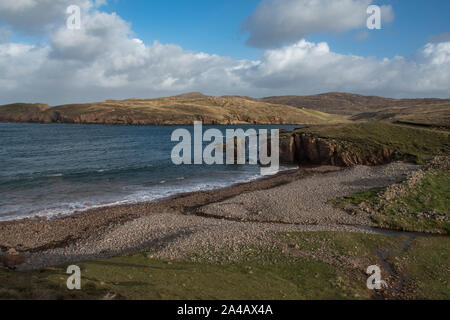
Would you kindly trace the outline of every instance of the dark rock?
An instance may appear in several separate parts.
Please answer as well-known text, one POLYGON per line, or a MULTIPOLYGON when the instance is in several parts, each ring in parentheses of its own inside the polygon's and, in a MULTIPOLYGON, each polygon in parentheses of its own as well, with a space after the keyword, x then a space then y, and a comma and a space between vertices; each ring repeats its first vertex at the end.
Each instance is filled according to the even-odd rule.
POLYGON ((347 166, 360 165, 378 165, 392 162, 394 158, 394 151, 387 148, 381 148, 378 150, 364 150, 364 146, 356 146, 349 142, 322 138, 303 133, 287 136, 282 136, 280 140, 280 163, 297 163, 301 165, 307 164, 322 165, 347 166))

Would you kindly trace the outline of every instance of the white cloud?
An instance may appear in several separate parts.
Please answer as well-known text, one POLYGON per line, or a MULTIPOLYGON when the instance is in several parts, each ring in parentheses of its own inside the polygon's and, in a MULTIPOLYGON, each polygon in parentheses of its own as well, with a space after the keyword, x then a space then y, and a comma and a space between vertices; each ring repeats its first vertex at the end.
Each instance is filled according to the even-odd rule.
MULTIPOLYGON (((249 39, 246 43, 252 46, 264 48, 277 46, 282 44, 291 43, 300 40, 313 33, 324 32, 329 32, 334 33, 347 31, 353 29, 363 28, 366 24, 368 16, 366 10, 373 0, 264 0, 250 16, 243 23, 243 30, 249 32, 249 39)), ((382 21, 388 22, 393 20, 393 10, 391 6, 381 6, 382 17, 382 21)))
POLYGON ((428 44, 423 48, 412 58, 396 57, 392 59, 379 60, 351 55, 343 55, 332 52, 326 43, 313 43, 302 40, 297 43, 274 50, 269 50, 264 53, 260 62, 242 74, 242 80, 251 83, 256 87, 285 93, 290 92, 313 93, 329 91, 343 91, 390 96, 407 96, 411 97, 426 96, 450 97, 450 91, 450 42, 434 44, 428 44))
POLYGON ((326 43, 314 43, 302 40, 278 49, 264 51, 259 61, 237 60, 227 57, 185 50, 177 45, 155 42, 149 45, 134 36, 129 24, 116 15, 93 10, 84 16, 82 30, 68 30, 64 24, 51 32, 48 43, 44 45, 36 45, 13 43, 0 43, 0 104, 15 102, 43 102, 53 104, 71 103, 135 97, 143 98, 175 94, 188 91, 202 91, 208 94, 219 95, 231 94, 259 96, 290 94, 310 94, 328 91, 342 91, 389 96, 416 97, 425 96, 450 97, 450 42, 432 43, 426 45, 410 58, 399 57, 381 60, 350 55, 344 55, 333 52, 326 43))
POLYGON ((71 30, 63 26, 51 35, 50 44, 52 48, 52 56, 61 59, 71 59, 87 61, 92 61, 111 52, 116 52, 135 46, 129 37, 132 33, 127 23, 114 13, 110 14, 98 12, 94 12, 93 14, 85 16, 80 30, 71 30))
POLYGON ((245 86, 233 72, 234 69, 246 64, 246 61, 236 61, 231 58, 187 51, 178 46, 156 42, 151 45, 145 45, 142 40, 133 37, 129 24, 116 15, 94 11, 84 16, 81 30, 69 30, 63 24, 50 35, 48 45, 42 47, 30 45, 10 44, 0 45, 0 83, 8 83, 7 87, 0 87, 1 103, 16 101, 42 101, 54 104, 115 98, 126 98, 134 96, 147 97, 196 89, 216 92, 233 93, 245 86), (14 67, 19 63, 24 72, 14 73, 14 67))
POLYGON ((266 51, 259 63, 243 74, 243 80, 252 83, 257 87, 275 90, 278 89, 282 92, 296 92, 309 93, 331 91, 343 91, 390 96, 407 96, 411 97, 426 96, 450 97, 450 91, 450 43, 428 44, 418 52, 414 58, 408 59, 401 57, 379 60, 350 55, 343 55, 332 52, 326 43, 313 43, 303 40, 295 44, 279 49, 266 51))
POLYGON ((7 43, 5 44, 0 44, 0 96, 5 99, 11 98, 11 94, 17 98, 17 102, 23 99, 30 99, 30 97, 36 89, 37 85, 39 82, 39 73, 43 64, 47 58, 48 54, 48 48, 38 48, 31 45, 11 43, 7 43), (20 97, 20 89, 24 93, 24 97, 20 97))
POLYGON ((87 13, 90 9, 106 4, 106 0, 95 1, 87 0, 0 0, 0 21, 12 27, 17 31, 33 35, 41 35, 52 30, 55 26, 63 24, 66 18, 66 10, 69 5, 78 5, 82 10, 83 14, 87 13))

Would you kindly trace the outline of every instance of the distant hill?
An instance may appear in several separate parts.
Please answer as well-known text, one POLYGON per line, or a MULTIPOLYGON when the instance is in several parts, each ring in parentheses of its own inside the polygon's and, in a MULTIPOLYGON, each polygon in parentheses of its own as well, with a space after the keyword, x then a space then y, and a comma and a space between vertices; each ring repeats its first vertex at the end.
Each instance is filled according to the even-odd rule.
POLYGON ((39 122, 42 116, 51 106, 44 104, 38 104, 16 103, 12 104, 0 106, 0 121, 25 122, 39 122))
POLYGON ((366 112, 355 115, 350 119, 356 121, 361 120, 382 120, 399 123, 424 126, 440 127, 450 129, 450 103, 443 101, 441 102, 403 106, 394 106, 373 112, 366 112))
POLYGON ((197 120, 201 120, 205 124, 314 124, 343 122, 347 121, 347 116, 332 115, 313 110, 294 108, 296 107, 275 104, 238 97, 214 97, 206 96, 200 93, 191 93, 178 96, 153 99, 131 99, 118 101, 112 100, 94 103, 65 105, 53 107, 36 104, 17 104, 0 106, 0 122, 28 122, 51 123, 110 124, 153 125, 172 125, 191 124, 197 120))
POLYGON ((209 96, 202 94, 204 93, 198 92, 188 92, 190 93, 186 93, 175 96, 175 98, 192 99, 201 99, 206 98, 209 96))
POLYGON ((355 115, 366 112, 374 112, 393 107, 406 107, 416 105, 421 105, 425 106, 429 105, 444 104, 450 105, 450 99, 445 100, 443 99, 398 99, 386 98, 375 96, 367 96, 345 93, 334 92, 308 96, 277 96, 258 99, 261 101, 272 103, 288 105, 298 107, 302 107, 329 113, 348 115, 355 115))
POLYGON ((257 99, 243 96, 230 96, 214 97, 205 95, 199 92, 191 92, 172 97, 149 99, 140 99, 136 98, 118 101, 114 100, 83 104, 75 104, 52 107, 42 104, 26 104, 22 103, 0 106, 0 122, 80 123, 158 125, 189 124, 196 120, 201 120, 206 124, 319 124, 350 121, 360 121, 379 120, 445 128, 450 129, 450 99, 395 99, 344 93, 328 93, 309 96, 282 96, 257 99))
POLYGON ((351 120, 387 120, 393 122, 403 122, 413 124, 438 126, 450 128, 450 99, 395 99, 344 93, 338 93, 334 92, 309 96, 284 96, 270 97, 259 99, 259 101, 281 104, 310 109, 328 113, 351 116, 351 120))

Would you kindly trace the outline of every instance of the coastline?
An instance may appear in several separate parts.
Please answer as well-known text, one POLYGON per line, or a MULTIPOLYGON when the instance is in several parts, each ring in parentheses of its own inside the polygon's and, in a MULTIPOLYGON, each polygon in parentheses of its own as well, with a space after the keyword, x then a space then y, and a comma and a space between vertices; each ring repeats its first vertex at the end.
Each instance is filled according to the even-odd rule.
POLYGON ((75 234, 81 234, 81 229, 85 231, 97 228, 103 228, 110 225, 128 221, 139 216, 158 211, 177 211, 184 213, 197 207, 224 200, 242 193, 266 189, 290 182, 308 174, 304 169, 287 169, 272 176, 262 177, 246 182, 236 183, 226 187, 179 193, 152 201, 128 204, 110 205, 101 205, 69 215, 50 217, 37 217, 0 221, 0 233, 2 237, 0 248, 12 247, 20 251, 39 251, 50 246, 55 247, 66 242, 72 241, 78 238, 75 234), (22 233, 21 240, 16 241, 12 239, 6 240, 5 234, 15 233, 16 229, 22 233), (43 231, 45 234, 36 239, 32 234, 43 231), (56 232, 52 237, 51 234, 55 230, 67 229, 63 232, 56 232), (48 240, 39 241, 39 238, 48 238, 48 240), (38 241, 39 245, 32 245, 38 241), (72 228, 72 232, 67 231, 72 228), (45 223, 46 227, 42 227, 45 223))
MULTIPOLYGON (((172 145, 176 144, 170 141, 171 129, 153 126, 142 128, 103 126, 64 126, 59 129, 58 125, 43 126, 31 124, 27 126, 3 126, 0 130, 4 136, 4 145, 0 157, 8 169, 0 177, 1 191, 6 196, 0 199, 0 221, 5 221, 36 217, 67 216, 91 209, 124 204, 133 204, 167 198, 175 194, 200 190, 219 188, 260 178, 260 171, 257 166, 235 167, 194 166, 190 167, 173 166, 170 158, 172 145), (21 135, 25 131, 30 131, 31 135, 21 135), (27 154, 21 153, 21 149, 27 149, 27 154), (87 140, 91 143, 80 143, 87 140)), ((223 131, 227 127, 218 127, 223 131)))
POLYGON ((12 248, 27 257, 25 263, 18 266, 19 271, 73 262, 144 252, 154 252, 154 256, 163 259, 180 259, 210 248, 220 249, 251 245, 270 246, 278 232, 338 231, 366 233, 378 233, 369 228, 375 226, 367 216, 353 216, 328 204, 329 200, 373 187, 387 185, 400 180, 408 173, 417 169, 416 165, 399 162, 375 167, 357 166, 348 168, 325 166, 305 167, 295 170, 281 172, 273 176, 220 189, 179 194, 161 201, 94 209, 79 215, 49 220, 45 219, 0 222, 0 247, 2 251, 12 248), (362 179, 368 183, 361 184, 362 179))
MULTIPOLYGON (((133 127, 149 127, 153 126, 158 127, 184 127, 193 126, 193 122, 168 123, 154 124, 114 123, 110 123, 84 122, 80 123, 72 122, 44 122, 22 121, 4 121, 0 120, 0 124, 24 124, 47 125, 65 125, 84 126, 82 125, 91 126, 115 126, 124 127, 128 126, 133 127)), ((256 123, 242 122, 225 123, 227 124, 220 123, 204 122, 203 125, 206 126, 296 126, 303 127, 318 124, 312 123, 314 124, 302 123, 300 124, 296 122, 295 123, 283 122, 258 122, 256 123)))
POLYGON ((20 215, 16 217, 7 218, 0 216, 0 226, 2 223, 28 221, 50 221, 54 219, 62 219, 84 214, 91 211, 117 207, 132 206, 153 203, 163 201, 172 200, 180 196, 193 194, 208 191, 218 191, 236 186, 274 178, 285 173, 290 173, 299 169, 299 166, 290 165, 288 166, 283 166, 276 174, 264 176, 260 174, 256 175, 250 175, 233 182, 209 186, 200 189, 200 187, 196 185, 188 185, 191 187, 186 189, 188 190, 179 192, 178 190, 173 193, 166 195, 159 196, 151 200, 128 200, 118 199, 113 202, 94 204, 88 207, 69 210, 67 209, 56 210, 45 212, 44 211, 33 214, 25 215, 20 215))

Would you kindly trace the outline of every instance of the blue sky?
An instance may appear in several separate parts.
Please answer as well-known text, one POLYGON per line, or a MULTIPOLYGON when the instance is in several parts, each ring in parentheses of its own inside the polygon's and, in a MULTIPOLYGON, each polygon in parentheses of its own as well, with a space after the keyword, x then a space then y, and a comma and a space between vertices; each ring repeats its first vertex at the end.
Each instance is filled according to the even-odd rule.
MULTIPOLYGON (((191 1, 175 0, 158 1, 152 0, 116 0, 108 4, 104 9, 109 12, 117 12, 124 19, 132 24, 132 28, 138 37, 148 43, 158 40, 163 43, 176 43, 185 49, 229 56, 238 59, 257 59, 261 51, 245 45, 246 35, 241 29, 241 24, 255 9, 261 1, 257 0, 195 0, 191 1)), ((352 31, 334 34, 316 34, 310 36, 306 39, 315 42, 324 41, 328 42, 334 51, 339 53, 392 58, 397 55, 407 56, 414 53, 417 49, 427 43, 430 36, 450 32, 450 0, 434 0, 430 1, 420 0, 393 0, 389 1, 373 1, 376 5, 391 4, 395 14, 394 22, 384 24, 382 30, 368 31, 370 37, 363 41, 354 40, 355 32, 352 31)))
POLYGON ((136 0, 128 1, 118 0, 108 5, 105 9, 110 12, 116 12, 127 21, 132 22, 132 28, 138 37, 148 43, 158 40, 163 43, 175 43, 189 50, 200 51, 212 54, 218 54, 232 57, 237 59, 252 58, 257 58, 260 50, 256 50, 245 45, 245 36, 240 29, 241 22, 250 15, 260 2, 259 0, 227 0, 160 1, 136 0))
POLYGON ((437 35, 450 31, 450 1, 444 0, 434 0, 430 1, 416 0, 393 0, 391 1, 375 1, 376 4, 390 4, 393 8, 395 15, 394 21, 383 25, 383 30, 378 30, 368 31, 370 37, 364 41, 355 41, 350 32, 340 36, 314 36, 309 39, 316 41, 327 41, 334 51, 345 54, 350 53, 365 56, 375 56, 379 58, 387 57, 391 58, 397 55, 406 56, 412 54, 419 48, 428 42, 430 36, 437 35))
POLYGON ((96 101, 108 99, 147 98, 197 91, 212 95, 247 95, 257 97, 292 94, 305 95, 336 91, 400 98, 436 97, 450 99, 450 1, 446 0, 221 0, 164 1, 147 0, 0 0, 0 104, 20 101, 56 104, 96 101), (381 9, 382 30, 369 30, 366 26, 368 5, 378 5, 381 9), (67 27, 66 20, 70 17, 66 12, 68 5, 78 5, 81 11, 81 28, 74 30, 67 27))

